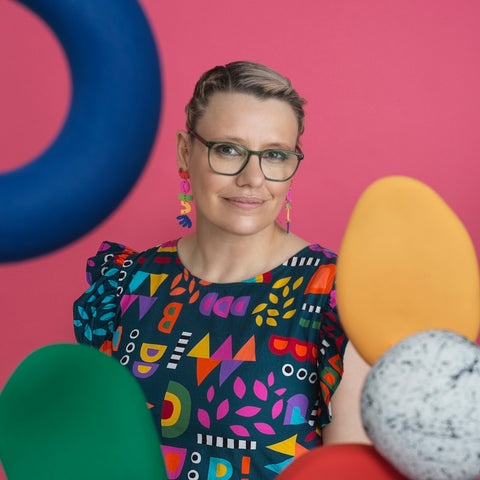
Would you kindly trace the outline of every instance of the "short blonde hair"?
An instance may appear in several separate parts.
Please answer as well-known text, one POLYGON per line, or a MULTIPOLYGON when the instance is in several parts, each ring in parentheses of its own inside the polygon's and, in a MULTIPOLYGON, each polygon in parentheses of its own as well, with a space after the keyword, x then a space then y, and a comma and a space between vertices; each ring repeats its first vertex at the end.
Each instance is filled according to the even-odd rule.
POLYGON ((291 106, 297 118, 298 126, 297 147, 299 147, 299 138, 303 134, 305 115, 303 107, 306 102, 293 87, 290 80, 272 69, 261 64, 247 61, 237 61, 221 66, 217 66, 204 73, 197 82, 193 95, 186 107, 186 125, 188 130, 195 130, 198 121, 206 111, 210 97, 216 93, 227 93, 236 92, 250 94, 263 99, 274 98, 288 102, 291 106))

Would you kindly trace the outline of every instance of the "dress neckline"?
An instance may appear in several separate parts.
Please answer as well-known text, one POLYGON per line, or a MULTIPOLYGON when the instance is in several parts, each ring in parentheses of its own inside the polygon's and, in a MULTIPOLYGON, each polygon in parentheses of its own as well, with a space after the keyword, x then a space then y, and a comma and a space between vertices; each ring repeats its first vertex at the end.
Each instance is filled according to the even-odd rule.
POLYGON ((179 271, 188 272, 188 276, 196 280, 201 284, 210 285, 220 285, 224 286, 229 285, 236 285, 248 283, 262 283, 269 282, 278 270, 288 265, 294 265, 293 259, 296 257, 304 256, 304 252, 323 252, 329 258, 334 258, 336 255, 331 251, 322 247, 318 244, 311 244, 307 245, 268 271, 247 279, 235 282, 211 282, 203 279, 193 274, 182 262, 178 252, 178 242, 181 237, 161 245, 160 248, 175 248, 174 254, 176 259, 175 263, 178 267, 179 271))

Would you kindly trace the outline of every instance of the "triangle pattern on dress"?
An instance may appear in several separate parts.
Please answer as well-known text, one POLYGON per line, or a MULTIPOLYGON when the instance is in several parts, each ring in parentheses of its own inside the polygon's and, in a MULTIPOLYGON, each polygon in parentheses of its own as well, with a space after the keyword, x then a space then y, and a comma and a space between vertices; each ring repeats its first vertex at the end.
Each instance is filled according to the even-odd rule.
POLYGON ((132 293, 145 281, 145 279, 149 277, 150 275, 149 273, 141 271, 137 271, 133 276, 129 284, 129 288, 132 293))
POLYGON ((197 358, 197 384, 200 385, 203 381, 218 365, 222 361, 218 360, 214 360, 206 358, 197 358))
POLYGON ((141 296, 139 296, 139 320, 141 320, 150 309, 157 299, 157 297, 141 296))
POLYGON ((126 311, 138 297, 138 295, 130 295, 127 294, 123 295, 120 301, 120 305, 121 309, 123 315, 126 311))
POLYGON ((209 359, 210 357, 210 352, 209 333, 207 333, 190 351, 187 355, 188 356, 196 358, 200 358, 209 359))
POLYGON ((233 360, 248 361, 256 361, 255 348, 255 336, 252 336, 245 344, 237 353, 233 358, 233 360))
POLYGON ((168 276, 168 274, 150 274, 150 296, 154 296, 158 288, 168 276))

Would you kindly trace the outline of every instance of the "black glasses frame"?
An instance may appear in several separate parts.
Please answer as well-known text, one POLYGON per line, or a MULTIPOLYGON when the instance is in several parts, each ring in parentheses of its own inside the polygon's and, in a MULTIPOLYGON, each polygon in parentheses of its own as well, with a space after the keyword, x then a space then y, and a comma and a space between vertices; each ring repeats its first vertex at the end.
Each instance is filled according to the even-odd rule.
POLYGON ((260 168, 266 180, 277 182, 284 182, 289 180, 293 177, 297 170, 301 160, 303 160, 304 156, 303 152, 295 152, 283 149, 268 149, 261 151, 257 151, 251 150, 242 145, 226 141, 208 141, 192 130, 188 128, 188 133, 190 134, 208 148, 208 163, 211 170, 216 173, 221 175, 232 176, 237 175, 243 171, 247 165, 252 155, 258 156, 259 160, 260 168), (247 152, 247 157, 244 163, 238 171, 234 173, 223 173, 216 170, 212 167, 210 160, 210 153, 212 146, 217 144, 223 144, 241 147, 243 149, 247 152), (271 151, 283 151, 296 156, 298 161, 293 173, 285 179, 280 180, 267 177, 264 172, 262 166, 262 158, 264 154, 271 151))

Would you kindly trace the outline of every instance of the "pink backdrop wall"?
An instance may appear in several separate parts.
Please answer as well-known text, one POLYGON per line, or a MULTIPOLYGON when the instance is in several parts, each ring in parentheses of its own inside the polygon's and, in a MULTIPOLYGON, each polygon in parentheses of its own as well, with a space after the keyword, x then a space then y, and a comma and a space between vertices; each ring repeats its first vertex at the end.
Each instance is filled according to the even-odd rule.
MULTIPOLYGON (((162 119, 154 149, 147 167, 131 194, 110 218, 83 238, 52 254, 19 263, 0 264, 0 389, 19 362, 29 353, 45 344, 74 341, 71 308, 72 301, 85 289, 84 263, 103 239, 124 242, 140 250, 182 234, 175 220, 178 207, 174 140, 175 132, 184 125, 183 109, 198 76, 213 65, 246 58, 268 64, 290 77, 302 95, 308 99, 306 132, 303 139, 305 159, 295 180, 292 202, 292 229, 303 237, 337 250, 354 204, 366 185, 383 176, 402 173, 425 181, 444 197, 468 228, 478 254, 480 250, 480 224, 478 212, 480 204, 480 3, 476 0, 329 1, 307 0, 292 2, 288 0, 238 1, 211 0, 207 2, 140 0, 152 26, 160 52, 164 86, 162 119)), ((22 165, 40 153, 56 137, 68 110, 70 94, 69 73, 61 47, 45 25, 13 0, 0 0, 0 172, 22 165)), ((442 258, 446 262, 455 263, 455 258, 442 258)))

